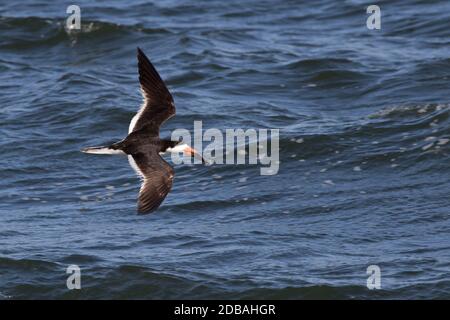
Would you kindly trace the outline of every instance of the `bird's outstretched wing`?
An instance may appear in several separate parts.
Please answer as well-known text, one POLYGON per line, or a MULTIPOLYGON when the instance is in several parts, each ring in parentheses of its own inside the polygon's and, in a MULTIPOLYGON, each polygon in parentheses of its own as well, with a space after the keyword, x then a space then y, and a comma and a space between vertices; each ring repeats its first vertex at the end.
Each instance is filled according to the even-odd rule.
POLYGON ((170 191, 173 183, 174 171, 172 167, 155 152, 153 153, 139 153, 132 155, 143 181, 140 189, 138 201, 138 214, 147 214, 158 208, 170 191))
POLYGON ((144 128, 152 135, 159 135, 159 128, 163 122, 175 115, 176 111, 172 95, 170 93, 165 84, 152 64, 139 47, 137 53, 140 85, 144 101, 138 113, 135 115, 130 124, 129 133, 140 130, 144 128))

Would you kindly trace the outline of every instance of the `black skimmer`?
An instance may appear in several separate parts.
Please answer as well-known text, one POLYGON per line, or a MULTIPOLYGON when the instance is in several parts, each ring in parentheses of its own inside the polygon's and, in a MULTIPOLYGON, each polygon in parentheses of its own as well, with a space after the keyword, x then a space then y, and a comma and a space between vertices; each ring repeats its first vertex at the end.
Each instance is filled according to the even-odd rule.
POLYGON ((139 111, 132 119, 129 126, 128 136, 124 139, 109 146, 83 148, 84 153, 99 154, 121 154, 128 155, 130 165, 142 179, 138 200, 138 214, 147 214, 157 209, 170 191, 173 183, 174 169, 159 155, 169 152, 183 152, 187 155, 201 159, 204 164, 204 159, 197 151, 181 141, 175 141, 160 139, 159 134, 160 126, 167 120, 175 115, 175 107, 173 98, 157 71, 140 48, 137 48, 138 65, 140 86, 143 97, 143 103, 139 111))

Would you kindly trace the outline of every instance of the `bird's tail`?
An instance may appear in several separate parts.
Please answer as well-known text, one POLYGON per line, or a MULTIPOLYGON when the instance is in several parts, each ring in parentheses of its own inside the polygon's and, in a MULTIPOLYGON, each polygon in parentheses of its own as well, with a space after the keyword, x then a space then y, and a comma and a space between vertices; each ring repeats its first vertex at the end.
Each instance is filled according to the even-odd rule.
POLYGON ((104 146, 101 146, 97 147, 88 147, 81 150, 82 152, 92 154, 110 154, 108 155, 117 154, 125 154, 122 150, 116 149, 111 148, 111 147, 104 146))

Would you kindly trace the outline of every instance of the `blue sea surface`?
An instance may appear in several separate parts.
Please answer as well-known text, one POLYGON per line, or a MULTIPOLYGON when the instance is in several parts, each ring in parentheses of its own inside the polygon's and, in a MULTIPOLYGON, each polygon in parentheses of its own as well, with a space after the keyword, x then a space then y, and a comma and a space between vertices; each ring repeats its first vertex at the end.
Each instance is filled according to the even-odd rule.
POLYGON ((67 2, 29 0, 0 3, 0 299, 198 299, 450 299, 450 1, 376 1, 381 9, 381 30, 367 29, 367 1, 217 1, 76 1, 81 9, 81 30, 65 30, 67 2), (144 216, 136 215, 136 201, 140 183, 125 157, 85 155, 79 149, 116 141, 126 137, 129 122, 142 103, 137 76, 136 46, 142 47, 166 82, 175 99, 178 114, 164 125, 160 134, 166 138, 176 128, 193 129, 193 121, 203 121, 203 128, 280 129, 280 168, 277 175, 260 176, 260 165, 176 165, 173 189, 157 212, 144 216), (82 290, 69 290, 66 285, 68 265, 80 266, 82 290), (368 290, 366 272, 369 265, 378 265, 381 272, 381 289, 368 290))

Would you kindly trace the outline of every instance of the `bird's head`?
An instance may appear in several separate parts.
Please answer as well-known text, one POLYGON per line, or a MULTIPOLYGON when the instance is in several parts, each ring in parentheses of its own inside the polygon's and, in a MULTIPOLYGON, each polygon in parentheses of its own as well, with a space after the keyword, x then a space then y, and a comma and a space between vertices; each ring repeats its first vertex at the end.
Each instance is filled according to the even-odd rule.
POLYGON ((176 153, 183 152, 184 155, 188 156, 193 157, 202 161, 202 164, 207 164, 206 160, 203 158, 201 154, 180 139, 179 141, 174 141, 174 146, 166 149, 167 152, 176 153))

